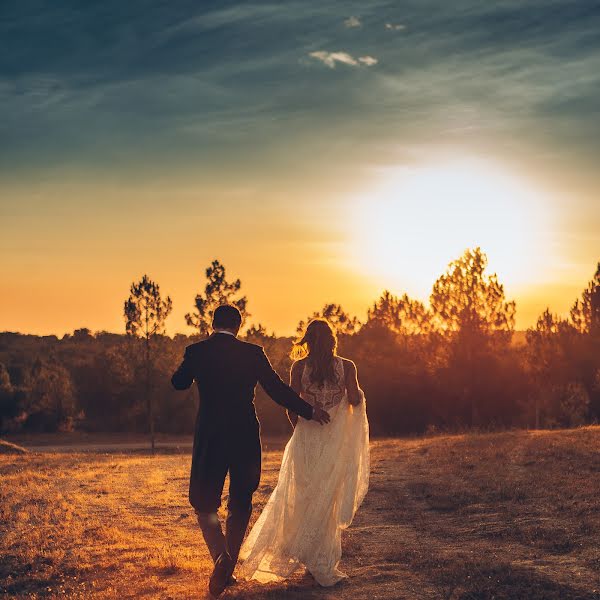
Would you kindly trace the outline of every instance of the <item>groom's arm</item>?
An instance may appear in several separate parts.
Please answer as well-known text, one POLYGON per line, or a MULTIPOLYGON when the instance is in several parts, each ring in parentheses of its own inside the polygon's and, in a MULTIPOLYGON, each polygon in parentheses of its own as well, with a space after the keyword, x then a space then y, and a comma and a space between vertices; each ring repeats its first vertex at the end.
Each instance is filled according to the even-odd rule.
POLYGON ((185 353, 183 361, 173 375, 171 379, 171 383, 176 390, 185 390, 191 387, 194 380, 191 364, 191 356, 192 352, 190 347, 187 347, 185 353))
POLYGON ((305 401, 287 385, 282 380, 274 370, 263 350, 259 347, 258 356, 258 380, 265 391, 274 401, 305 419, 310 420, 313 418, 313 407, 305 401))

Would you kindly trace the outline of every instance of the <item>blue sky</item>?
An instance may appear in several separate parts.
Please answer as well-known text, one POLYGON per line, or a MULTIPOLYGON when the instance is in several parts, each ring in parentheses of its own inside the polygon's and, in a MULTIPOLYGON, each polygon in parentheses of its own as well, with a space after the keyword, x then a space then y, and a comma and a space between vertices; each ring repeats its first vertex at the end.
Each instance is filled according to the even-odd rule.
POLYGON ((248 169, 267 157, 286 164, 295 152, 306 153, 313 144, 324 153, 345 152, 351 164, 366 153, 394 154, 401 146, 464 143, 466 138, 484 146, 492 141, 507 150, 551 143, 558 159, 587 161, 598 150, 600 78, 600 3, 591 1, 545 2, 300 2, 266 3, 244 2, 35 2, 18 0, 1 4, 0 106, 5 117, 1 129, 2 171, 73 166, 95 169, 161 164, 213 166, 238 159, 248 169), (378 61, 375 65, 336 63, 334 69, 310 54, 344 52, 355 60, 367 56, 378 61))

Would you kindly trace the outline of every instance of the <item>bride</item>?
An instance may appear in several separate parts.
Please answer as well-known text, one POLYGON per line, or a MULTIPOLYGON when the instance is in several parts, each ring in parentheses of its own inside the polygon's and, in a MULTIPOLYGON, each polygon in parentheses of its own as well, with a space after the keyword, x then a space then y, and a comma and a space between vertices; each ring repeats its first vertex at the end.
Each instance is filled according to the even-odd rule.
POLYGON ((332 421, 325 427, 290 415, 294 432, 284 451, 278 482, 266 506, 243 545, 240 556, 244 561, 240 573, 243 577, 263 582, 278 581, 289 576, 303 565, 321 586, 331 586, 347 576, 337 568, 341 557, 341 531, 349 526, 368 489, 369 467, 369 437, 364 394, 358 385, 356 367, 353 362, 336 354, 337 340, 327 320, 315 319, 309 323, 304 336, 297 344, 293 353, 300 358, 292 365, 290 386, 308 402, 329 412, 332 421))

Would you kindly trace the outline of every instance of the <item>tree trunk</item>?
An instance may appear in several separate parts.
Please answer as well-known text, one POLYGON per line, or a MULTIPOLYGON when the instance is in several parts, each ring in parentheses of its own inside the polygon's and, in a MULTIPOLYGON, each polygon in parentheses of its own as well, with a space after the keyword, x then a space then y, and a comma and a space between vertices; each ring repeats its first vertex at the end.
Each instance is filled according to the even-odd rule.
POLYGON ((151 449, 153 455, 155 451, 155 442, 154 419, 154 411, 153 400, 150 387, 150 366, 150 340, 148 337, 146 340, 146 383, 145 390, 147 401, 147 405, 149 425, 151 449))

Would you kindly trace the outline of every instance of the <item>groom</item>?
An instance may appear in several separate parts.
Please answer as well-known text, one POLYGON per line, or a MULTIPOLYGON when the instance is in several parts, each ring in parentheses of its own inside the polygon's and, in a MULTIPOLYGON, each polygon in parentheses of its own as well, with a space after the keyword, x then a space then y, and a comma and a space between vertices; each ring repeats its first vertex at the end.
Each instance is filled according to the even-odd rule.
POLYGON ((215 565, 210 580, 209 588, 214 597, 220 595, 226 586, 234 581, 232 575, 252 510, 252 496, 259 484, 261 469, 261 453, 260 430, 254 407, 254 391, 258 381, 275 402, 308 420, 312 419, 322 424, 329 422, 328 413, 307 403, 282 381, 274 370, 261 347, 237 339, 242 319, 237 307, 223 304, 215 310, 213 316, 213 334, 207 339, 187 347, 183 361, 172 377, 172 383, 176 390, 187 390, 195 380, 199 391, 200 403, 196 420, 189 493, 190 502, 194 508, 206 543, 215 565), (225 536, 217 516, 225 478, 228 472, 230 477, 228 511, 225 536))

